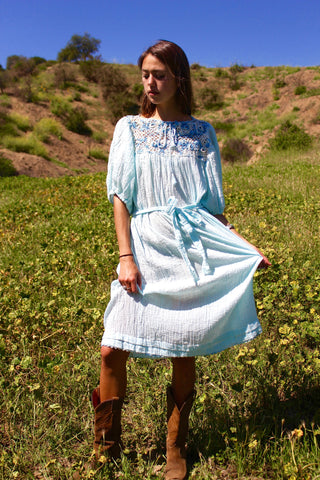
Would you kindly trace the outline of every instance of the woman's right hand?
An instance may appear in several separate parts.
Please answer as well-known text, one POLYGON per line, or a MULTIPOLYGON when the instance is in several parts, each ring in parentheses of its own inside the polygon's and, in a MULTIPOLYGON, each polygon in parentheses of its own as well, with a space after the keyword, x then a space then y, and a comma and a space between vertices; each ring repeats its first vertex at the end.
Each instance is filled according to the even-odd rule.
POLYGON ((120 270, 119 274, 118 279, 120 283, 128 293, 138 293, 138 287, 141 288, 142 286, 141 278, 141 274, 132 256, 127 256, 120 259, 120 270))

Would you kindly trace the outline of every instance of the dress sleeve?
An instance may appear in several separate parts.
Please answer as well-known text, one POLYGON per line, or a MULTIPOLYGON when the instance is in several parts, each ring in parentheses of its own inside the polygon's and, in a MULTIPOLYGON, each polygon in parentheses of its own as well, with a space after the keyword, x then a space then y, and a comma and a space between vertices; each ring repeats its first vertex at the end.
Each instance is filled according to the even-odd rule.
POLYGON ((130 127, 128 117, 123 117, 116 125, 110 149, 108 164, 107 183, 108 198, 111 203, 113 202, 114 195, 118 196, 125 204, 130 214, 132 213, 134 205, 133 200, 136 181, 135 166, 135 152, 133 136, 130 127))
POLYGON ((225 206, 222 184, 222 173, 220 153, 215 131, 212 126, 208 123, 208 132, 210 145, 209 147, 207 159, 205 163, 205 170, 207 181, 207 191, 204 197, 202 198, 201 203, 208 211, 214 215, 223 213, 225 206))

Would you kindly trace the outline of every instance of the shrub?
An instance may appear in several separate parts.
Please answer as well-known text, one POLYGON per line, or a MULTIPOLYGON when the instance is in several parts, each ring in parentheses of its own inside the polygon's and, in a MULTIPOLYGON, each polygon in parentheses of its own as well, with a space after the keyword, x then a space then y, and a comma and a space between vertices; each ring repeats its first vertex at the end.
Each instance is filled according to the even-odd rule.
POLYGON ((221 155, 224 161, 231 162, 233 163, 239 161, 246 162, 252 156, 252 152, 248 146, 243 140, 236 138, 228 139, 221 150, 221 155))
POLYGON ((54 70, 54 76, 55 86, 61 89, 64 89, 68 87, 71 82, 75 82, 76 80, 76 73, 73 65, 63 64, 59 64, 54 70))
POLYGON ((7 108, 11 108, 11 100, 9 96, 5 94, 1 94, 3 95, 0 95, 0 107, 7 108))
POLYGON ((35 155, 42 157, 46 159, 50 159, 47 151, 43 144, 33 135, 27 135, 29 136, 17 137, 6 136, 2 140, 3 145, 9 150, 17 152, 23 152, 35 155))
POLYGON ((88 154, 89 156, 94 158, 103 160, 107 160, 107 157, 104 152, 100 149, 96 148, 93 148, 89 150, 88 154))
POLYGON ((216 121, 218 122, 214 122, 213 125, 217 133, 218 132, 231 133, 231 132, 234 128, 234 124, 229 121, 224 122, 222 121, 216 121))
POLYGON ((5 71, 1 70, 0 73, 0 91, 3 95, 5 89, 7 86, 9 82, 8 81, 8 73, 5 71))
POLYGON ((12 161, 0 155, 0 177, 5 177, 14 176, 18 175, 18 173, 12 164, 12 161))
POLYGON ((12 113, 8 115, 8 120, 15 124, 18 128, 20 130, 24 132, 25 132, 32 129, 30 128, 32 128, 28 117, 26 117, 14 112, 12 112, 12 113))
POLYGON ((50 135, 53 135, 60 139, 62 138, 62 131, 60 126, 58 122, 55 120, 51 118, 45 117, 47 118, 42 118, 34 127, 33 131, 37 138, 43 142, 48 142, 50 135))
POLYGON ((103 98, 106 102, 110 95, 117 95, 121 92, 126 92, 129 86, 126 78, 124 74, 117 68, 111 65, 104 65, 100 70, 99 81, 103 98))
POLYGON ((201 69, 201 65, 198 63, 193 63, 192 65, 191 63, 190 69, 193 70, 199 70, 201 69))
POLYGON ((108 136, 106 132, 97 131, 92 133, 92 137, 96 142, 100 143, 104 143, 106 140, 108 136))
POLYGON ((98 83, 99 81, 100 75, 100 71, 103 65, 101 61, 97 59, 92 59, 94 60, 91 60, 80 62, 80 70, 81 72, 88 81, 98 83))
POLYGON ((142 84, 141 83, 137 83, 133 85, 132 89, 133 93, 139 102, 144 92, 144 88, 142 84))
POLYGON ((292 149, 301 150, 310 147, 312 143, 312 137, 309 135, 301 128, 287 120, 287 121, 282 124, 278 130, 274 138, 270 140, 270 147, 275 150, 283 150, 292 149))
POLYGON ((133 115, 139 113, 139 106, 133 98, 125 91, 120 93, 109 95, 105 102, 107 111, 107 115, 111 122, 114 124, 122 117, 129 114, 133 115))
POLYGON ((67 129, 75 133, 83 135, 90 135, 92 132, 90 128, 85 123, 88 118, 87 112, 84 108, 80 107, 73 108, 67 100, 62 97, 55 97, 51 102, 51 112, 60 118, 67 129))
POLYGON ((320 109, 314 118, 313 121, 314 124, 320 124, 320 109))
POLYGON ((277 78, 274 83, 273 86, 276 89, 282 88, 286 86, 287 85, 283 78, 277 78))
POLYGON ((229 75, 227 71, 222 69, 223 68, 218 67, 215 71, 215 77, 218 78, 227 78, 229 75))
POLYGON ((233 74, 235 74, 243 72, 245 68, 243 65, 240 65, 236 63, 235 63, 230 66, 230 72, 233 74))
POLYGON ((294 94, 297 95, 301 95, 305 93, 306 93, 307 89, 306 86, 302 85, 295 87, 295 89, 294 94))
POLYGON ((88 120, 88 115, 85 109, 80 107, 76 107, 70 111, 65 121, 65 125, 67 129, 75 133, 83 135, 90 135, 92 132, 86 123, 87 118, 88 120))
POLYGON ((208 87, 204 87, 199 90, 198 95, 198 99, 200 102, 203 108, 207 110, 216 110, 220 109, 223 105, 223 102, 221 97, 219 93, 213 88, 208 87))

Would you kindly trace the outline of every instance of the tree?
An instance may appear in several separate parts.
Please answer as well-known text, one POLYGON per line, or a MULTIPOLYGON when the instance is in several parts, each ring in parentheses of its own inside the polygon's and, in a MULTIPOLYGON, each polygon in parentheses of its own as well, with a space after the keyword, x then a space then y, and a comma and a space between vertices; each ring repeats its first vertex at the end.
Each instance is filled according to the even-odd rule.
POLYGON ((69 62, 84 61, 94 58, 93 54, 99 51, 101 41, 93 37, 92 38, 90 34, 86 33, 83 36, 75 34, 71 38, 66 47, 59 51, 57 58, 59 62, 69 62))

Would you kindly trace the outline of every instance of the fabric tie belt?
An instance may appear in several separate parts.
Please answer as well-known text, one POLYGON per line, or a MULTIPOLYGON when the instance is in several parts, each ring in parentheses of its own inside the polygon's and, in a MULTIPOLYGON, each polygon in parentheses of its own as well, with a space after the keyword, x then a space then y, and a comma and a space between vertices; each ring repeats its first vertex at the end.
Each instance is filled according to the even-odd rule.
POLYGON ((176 206, 178 200, 174 197, 170 197, 166 206, 157 206, 139 210, 133 214, 133 217, 147 213, 158 211, 160 211, 171 217, 178 248, 196 284, 199 279, 199 276, 192 264, 189 258, 186 245, 183 237, 188 235, 194 246, 202 257, 202 271, 205 276, 211 273, 211 269, 208 263, 207 255, 199 235, 193 225, 199 226, 203 223, 202 216, 197 210, 202 207, 198 204, 192 204, 179 207, 176 206))

